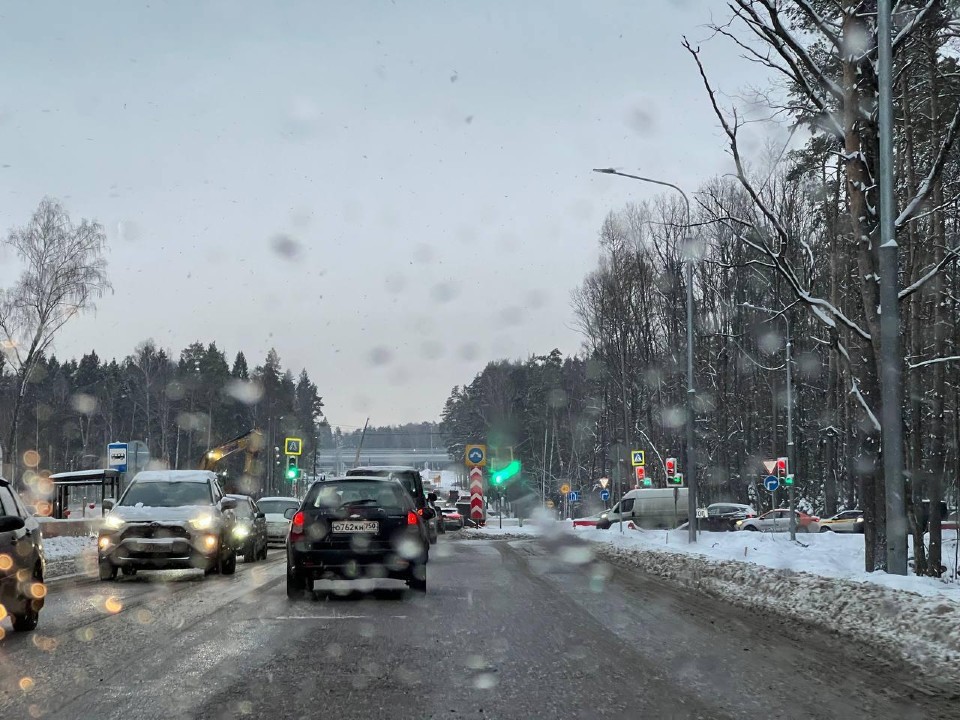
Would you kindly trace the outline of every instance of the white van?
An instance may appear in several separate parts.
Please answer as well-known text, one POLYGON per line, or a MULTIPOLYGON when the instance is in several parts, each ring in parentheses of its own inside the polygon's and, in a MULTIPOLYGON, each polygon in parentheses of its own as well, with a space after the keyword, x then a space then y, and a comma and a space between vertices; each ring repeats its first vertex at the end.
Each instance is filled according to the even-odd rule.
POLYGON ((596 527, 603 529, 620 522, 632 521, 636 526, 647 529, 662 529, 675 528, 688 520, 688 487, 677 488, 648 488, 633 490, 626 493, 620 502, 608 511, 602 512, 596 527))

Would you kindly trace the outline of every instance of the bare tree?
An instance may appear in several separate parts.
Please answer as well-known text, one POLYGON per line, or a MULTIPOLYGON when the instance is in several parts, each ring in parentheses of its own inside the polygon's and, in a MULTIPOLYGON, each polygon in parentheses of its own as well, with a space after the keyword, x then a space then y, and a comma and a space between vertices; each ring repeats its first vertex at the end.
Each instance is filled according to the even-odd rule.
POLYGON ((83 219, 75 226, 62 205, 55 199, 43 198, 27 226, 12 229, 6 241, 25 266, 14 287, 0 292, 0 330, 4 353, 16 376, 16 394, 6 447, 11 451, 10 462, 16 465, 18 454, 17 442, 20 414, 31 373, 49 348, 59 330, 74 316, 94 307, 94 301, 111 288, 106 273, 105 247, 106 239, 101 224, 83 219))

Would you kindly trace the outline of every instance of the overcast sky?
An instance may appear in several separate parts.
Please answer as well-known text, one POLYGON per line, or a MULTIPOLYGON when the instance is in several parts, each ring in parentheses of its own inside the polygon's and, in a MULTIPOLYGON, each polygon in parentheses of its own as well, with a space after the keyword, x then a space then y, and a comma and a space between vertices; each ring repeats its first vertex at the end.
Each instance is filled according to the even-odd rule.
MULTIPOLYGON (((570 310, 570 294, 596 262, 596 234, 606 212, 656 191, 639 183, 590 174, 592 167, 615 165, 694 188, 701 180, 729 168, 724 147, 692 62, 680 45, 683 33, 698 41, 709 35, 702 25, 724 6, 714 0, 405 2, 85 2, 6 3, 0 22, 0 227, 24 224, 44 194, 61 198, 74 218, 96 218, 107 228, 113 294, 101 300, 97 314, 74 321, 57 339, 56 353, 65 358, 95 349, 101 357, 123 357, 147 337, 177 353, 191 341, 216 341, 230 358, 243 348, 252 367, 274 346, 286 367, 308 369, 324 396, 327 416, 334 424, 390 423, 437 418, 452 386, 470 381, 489 359, 580 349, 570 310)), ((731 93, 756 79, 756 70, 720 41, 706 45, 711 73, 731 93)), ((0 254, 0 283, 14 278, 13 257, 0 254)))

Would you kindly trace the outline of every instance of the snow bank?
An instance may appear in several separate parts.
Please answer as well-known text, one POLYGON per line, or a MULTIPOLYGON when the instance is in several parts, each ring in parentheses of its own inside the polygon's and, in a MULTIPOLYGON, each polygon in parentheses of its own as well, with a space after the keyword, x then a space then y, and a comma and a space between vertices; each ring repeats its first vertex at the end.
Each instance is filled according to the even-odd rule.
POLYGON ((51 580, 56 578, 79 573, 92 573, 96 571, 97 557, 96 545, 98 540, 94 537, 65 537, 44 538, 43 544, 46 561, 46 579, 51 580))

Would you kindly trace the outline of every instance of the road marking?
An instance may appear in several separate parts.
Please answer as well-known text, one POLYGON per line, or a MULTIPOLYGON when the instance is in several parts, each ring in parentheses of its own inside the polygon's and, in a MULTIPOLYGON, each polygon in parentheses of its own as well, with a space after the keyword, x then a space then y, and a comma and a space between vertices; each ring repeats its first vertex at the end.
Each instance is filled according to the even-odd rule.
MULTIPOLYGON (((319 620, 341 620, 364 619, 368 619, 373 616, 343 615, 334 615, 330 616, 280 616, 270 619, 279 621, 319 620)), ((404 615, 397 615, 393 616, 389 616, 389 619, 406 619, 409 617, 404 615)))

